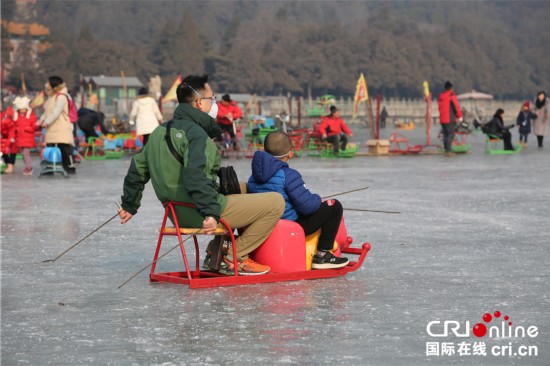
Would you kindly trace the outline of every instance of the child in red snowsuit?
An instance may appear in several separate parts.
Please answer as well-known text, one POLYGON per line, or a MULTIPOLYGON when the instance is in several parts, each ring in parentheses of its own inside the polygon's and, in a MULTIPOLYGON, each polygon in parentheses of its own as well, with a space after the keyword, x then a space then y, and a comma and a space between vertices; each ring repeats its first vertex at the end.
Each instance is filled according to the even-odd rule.
POLYGON ((30 154, 30 149, 36 147, 35 132, 37 129, 36 123, 37 117, 30 107, 30 98, 26 97, 17 97, 14 102, 15 111, 13 119, 15 123, 15 144, 21 151, 25 165, 23 172, 23 175, 32 175, 33 171, 30 154))

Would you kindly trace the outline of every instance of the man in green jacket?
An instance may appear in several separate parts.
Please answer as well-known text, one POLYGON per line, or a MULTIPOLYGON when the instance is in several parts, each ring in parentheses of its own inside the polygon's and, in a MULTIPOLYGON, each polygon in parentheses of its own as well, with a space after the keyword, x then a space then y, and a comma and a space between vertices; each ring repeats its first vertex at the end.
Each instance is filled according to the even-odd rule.
MULTIPOLYGON (((248 255, 265 241, 284 212, 285 202, 279 193, 243 194, 224 196, 218 192, 217 175, 220 168, 221 157, 213 139, 222 132, 215 120, 216 108, 215 97, 209 84, 207 75, 200 76, 190 75, 177 88, 178 105, 173 115, 169 136, 175 151, 183 159, 183 165, 173 156, 166 141, 167 123, 162 124, 153 131, 148 142, 140 152, 134 156, 124 181, 122 207, 119 211, 122 224, 126 223, 138 210, 145 184, 151 179, 157 197, 161 202, 172 201, 191 203, 195 205, 196 209, 180 206, 175 207, 179 226, 203 228, 207 234, 212 234, 222 217, 233 228, 246 228, 237 240, 238 271, 242 275, 252 275, 268 273, 271 268, 253 261, 248 255)), ((233 270, 233 261, 226 259, 229 269, 233 270)))

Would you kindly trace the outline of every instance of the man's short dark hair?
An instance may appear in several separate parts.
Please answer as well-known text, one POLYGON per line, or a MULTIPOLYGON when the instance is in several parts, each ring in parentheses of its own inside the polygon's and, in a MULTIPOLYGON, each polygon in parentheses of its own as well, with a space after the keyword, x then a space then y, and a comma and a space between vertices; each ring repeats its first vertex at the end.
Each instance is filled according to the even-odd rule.
POLYGON ((148 95, 149 93, 149 92, 148 88, 144 87, 143 87, 139 89, 138 94, 139 95, 148 95))
POLYGON ((208 76, 209 75, 205 74, 201 76, 195 75, 190 75, 183 79, 182 83, 178 86, 176 91, 177 97, 179 103, 187 103, 189 104, 197 100, 200 96, 196 92, 200 93, 205 90, 205 85, 208 81, 208 76))
POLYGON ((267 134, 264 141, 264 150, 271 155, 276 156, 281 156, 287 154, 290 150, 292 145, 289 137, 286 133, 278 131, 274 131, 267 134))
POLYGON ((226 102, 231 102, 231 99, 229 94, 225 94, 222 96, 222 100, 224 100, 226 102))
POLYGON ((48 78, 48 82, 51 87, 54 88, 64 83, 63 79, 61 77, 57 76, 51 76, 48 78))

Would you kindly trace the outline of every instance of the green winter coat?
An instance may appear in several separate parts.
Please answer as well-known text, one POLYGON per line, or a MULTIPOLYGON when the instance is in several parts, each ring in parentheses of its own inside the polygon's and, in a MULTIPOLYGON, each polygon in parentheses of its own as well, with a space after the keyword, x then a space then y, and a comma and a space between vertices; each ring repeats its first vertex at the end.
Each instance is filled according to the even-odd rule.
POLYGON ((172 154, 165 140, 167 122, 157 127, 149 137, 148 142, 142 150, 134 156, 124 181, 122 204, 123 209, 134 215, 139 208, 145 184, 151 179, 153 187, 157 197, 161 202, 172 201, 191 203, 195 205, 196 209, 179 207, 176 212, 180 226, 191 227, 202 227, 202 222, 206 216, 212 216, 218 221, 226 206, 226 197, 218 193, 217 175, 220 168, 221 156, 212 138, 222 133, 216 122, 207 114, 187 104, 181 103, 175 110, 170 131, 170 137, 175 150, 183 158, 184 164, 180 164, 172 154))

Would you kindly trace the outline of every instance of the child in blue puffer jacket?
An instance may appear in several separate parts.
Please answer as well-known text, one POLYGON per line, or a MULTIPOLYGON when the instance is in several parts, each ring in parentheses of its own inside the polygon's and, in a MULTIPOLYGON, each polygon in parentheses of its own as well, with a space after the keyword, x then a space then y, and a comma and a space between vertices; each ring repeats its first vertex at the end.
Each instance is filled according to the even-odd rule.
POLYGON ((267 134, 264 143, 264 151, 256 151, 252 161, 252 175, 249 179, 247 189, 249 193, 274 192, 279 192, 285 200, 285 212, 281 218, 297 222, 304 230, 306 236, 311 234, 321 229, 316 255, 313 257, 312 268, 317 269, 342 268, 348 264, 348 259, 336 257, 330 252, 332 248, 343 214, 343 209, 341 203, 334 199, 323 201, 319 195, 311 193, 306 186, 300 174, 295 170, 289 167, 288 162, 293 156, 291 141, 287 134, 277 131, 267 134))

